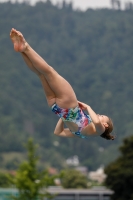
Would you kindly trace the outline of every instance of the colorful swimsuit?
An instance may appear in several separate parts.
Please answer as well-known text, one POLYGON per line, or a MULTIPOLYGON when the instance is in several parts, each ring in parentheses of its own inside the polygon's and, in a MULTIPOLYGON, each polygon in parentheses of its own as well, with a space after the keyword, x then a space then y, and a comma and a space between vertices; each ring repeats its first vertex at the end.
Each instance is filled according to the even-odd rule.
POLYGON ((51 108, 53 112, 59 116, 64 122, 66 121, 73 122, 78 125, 78 130, 77 132, 73 132, 70 130, 72 133, 84 139, 88 137, 81 134, 82 129, 92 122, 92 121, 91 117, 83 112, 79 106, 77 106, 77 107, 73 109, 74 108, 68 109, 61 108, 56 104, 54 104, 51 108))

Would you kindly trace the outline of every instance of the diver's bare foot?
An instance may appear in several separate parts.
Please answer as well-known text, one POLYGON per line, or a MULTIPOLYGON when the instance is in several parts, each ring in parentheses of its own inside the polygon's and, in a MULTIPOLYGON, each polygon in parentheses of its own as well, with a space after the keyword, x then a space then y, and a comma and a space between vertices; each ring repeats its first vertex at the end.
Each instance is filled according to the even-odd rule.
POLYGON ((10 37, 14 45, 14 50, 18 52, 24 52, 26 49, 28 45, 28 44, 25 40, 21 32, 20 32, 15 29, 13 27, 10 33, 10 37))

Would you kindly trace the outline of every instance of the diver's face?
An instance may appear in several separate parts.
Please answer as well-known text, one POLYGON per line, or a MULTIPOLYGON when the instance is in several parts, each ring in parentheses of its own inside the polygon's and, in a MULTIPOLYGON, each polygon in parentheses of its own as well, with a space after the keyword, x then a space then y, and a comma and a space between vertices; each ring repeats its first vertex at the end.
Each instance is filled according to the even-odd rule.
POLYGON ((105 115, 101 115, 97 114, 97 116, 98 116, 100 121, 102 122, 100 123, 108 123, 109 122, 109 118, 105 115))

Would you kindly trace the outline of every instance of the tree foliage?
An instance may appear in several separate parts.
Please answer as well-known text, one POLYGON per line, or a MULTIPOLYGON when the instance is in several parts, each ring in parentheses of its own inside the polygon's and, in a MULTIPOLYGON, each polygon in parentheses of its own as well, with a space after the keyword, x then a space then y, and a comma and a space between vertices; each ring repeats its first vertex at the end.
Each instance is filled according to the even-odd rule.
POLYGON ((12 180, 12 175, 6 172, 0 172, 0 188, 6 188, 11 187, 12 183, 10 180, 11 178, 12 180), (9 177, 10 177, 10 178, 9 179, 9 177))
POLYGON ((113 200, 128 200, 126 199, 132 200, 133 194, 133 167, 132 169, 133 163, 133 150, 132 152, 133 144, 133 136, 124 139, 123 144, 120 148, 121 155, 120 156, 117 160, 108 165, 105 169, 105 173, 107 174, 106 183, 107 187, 108 186, 115 192, 113 196, 113 200))
POLYGON ((36 155, 36 147, 33 142, 33 140, 34 139, 30 138, 27 143, 26 147, 28 152, 28 156, 27 161, 23 162, 22 163, 17 171, 17 173, 13 181, 13 182, 18 190, 19 190, 19 194, 18 197, 13 197, 13 199, 17 200, 36 200, 37 198, 42 199, 44 199, 44 196, 51 198, 52 198, 52 194, 51 196, 47 191, 48 186, 53 185, 54 185, 54 177, 50 177, 49 172, 48 174, 47 170, 40 172, 37 167, 37 164, 38 158, 36 155))
POLYGON ((65 188, 78 188, 76 189, 83 188, 87 188, 87 185, 88 181, 85 175, 84 175, 80 172, 76 170, 72 169, 66 169, 68 170, 64 170, 60 173, 62 186, 65 188))

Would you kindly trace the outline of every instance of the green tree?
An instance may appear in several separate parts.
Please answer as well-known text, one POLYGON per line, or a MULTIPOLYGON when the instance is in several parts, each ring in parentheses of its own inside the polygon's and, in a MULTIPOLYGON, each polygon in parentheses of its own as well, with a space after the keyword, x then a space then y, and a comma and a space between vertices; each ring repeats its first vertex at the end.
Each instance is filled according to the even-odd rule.
POLYGON ((120 157, 115 161, 108 165, 105 169, 105 173, 107 174, 107 178, 106 179, 105 184, 109 187, 114 191, 113 200, 132 200, 133 198, 133 149, 133 136, 126 138, 123 141, 123 145, 119 148, 121 153, 120 157))
POLYGON ((80 172, 76 170, 72 169, 66 169, 68 170, 63 170, 60 175, 61 177, 62 186, 65 188, 87 188, 87 184, 88 182, 86 176, 84 175, 80 172))
POLYGON ((45 196, 49 198, 53 198, 52 197, 47 191, 47 187, 54 184, 54 176, 50 177, 47 171, 46 170, 41 172, 38 170, 37 166, 38 156, 36 156, 36 151, 37 145, 34 145, 33 140, 31 137, 27 142, 26 147, 28 151, 28 159, 21 164, 13 181, 16 187, 19 191, 19 196, 17 197, 13 197, 13 199, 26 200, 34 200, 38 198, 41 199, 45 196))
POLYGON ((13 176, 7 173, 0 172, 0 187, 3 188, 7 188, 11 186, 11 181, 10 180, 12 177, 13 176), (10 178, 9 179, 9 177, 10 177, 10 178))

